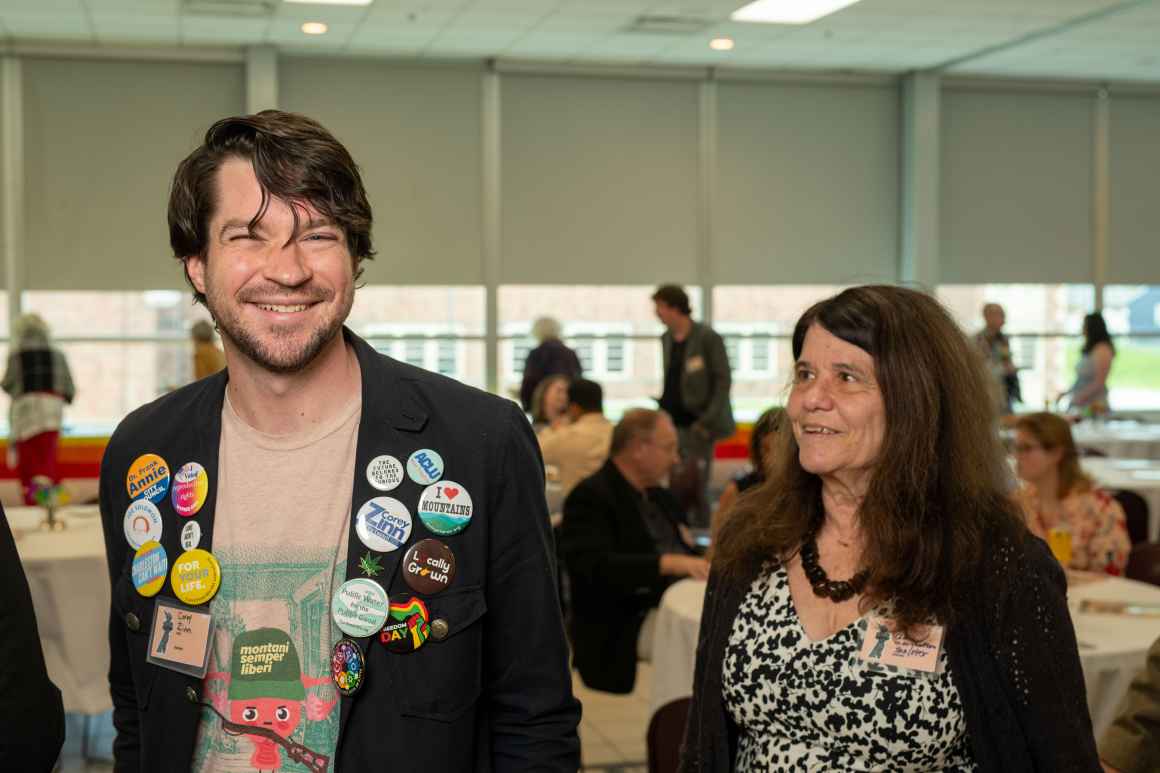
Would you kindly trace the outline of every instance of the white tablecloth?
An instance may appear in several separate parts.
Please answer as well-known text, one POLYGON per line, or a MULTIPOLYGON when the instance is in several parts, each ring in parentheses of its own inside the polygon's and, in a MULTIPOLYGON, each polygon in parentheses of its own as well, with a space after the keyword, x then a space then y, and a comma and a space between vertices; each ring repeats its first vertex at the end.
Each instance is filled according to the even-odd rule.
POLYGON ((41 508, 21 507, 6 508, 6 512, 29 584, 49 676, 61 691, 66 713, 99 714, 111 709, 107 674, 109 666, 108 621, 110 594, 105 553, 98 507, 65 507, 59 513, 68 524, 66 530, 53 532, 37 530, 37 524, 46 516, 41 508))
POLYGON ((1126 489, 1134 491, 1143 497, 1149 505, 1148 541, 1153 542, 1160 541, 1160 459, 1129 459, 1088 457, 1081 460, 1081 467, 1107 489, 1126 489))
POLYGON ((1077 445, 1096 449, 1101 451, 1109 457, 1148 459, 1160 459, 1160 425, 1129 422, 1111 422, 1103 423, 1084 421, 1072 428, 1072 434, 1077 445))
MULTIPOLYGON (((1120 578, 1108 578, 1069 587, 1069 602, 1080 647, 1080 656, 1087 688, 1088 704, 1097 738, 1114 718, 1117 707, 1131 680, 1145 664, 1147 650, 1160 635, 1160 618, 1080 613, 1079 606, 1083 599, 1091 599, 1160 604, 1160 588, 1120 578)), ((653 651, 653 676, 651 713, 672 700, 691 695, 697 641, 706 582, 687 579, 676 583, 665 592, 657 613, 653 651)))
POLYGON ((1069 587, 1069 603, 1074 621, 1087 690, 1088 704, 1097 739, 1115 718, 1118 706, 1132 679, 1144 666, 1148 649, 1160 635, 1160 618, 1105 614, 1080 613, 1078 608, 1084 599, 1128 602, 1160 606, 1160 587, 1120 578, 1109 578, 1069 587))

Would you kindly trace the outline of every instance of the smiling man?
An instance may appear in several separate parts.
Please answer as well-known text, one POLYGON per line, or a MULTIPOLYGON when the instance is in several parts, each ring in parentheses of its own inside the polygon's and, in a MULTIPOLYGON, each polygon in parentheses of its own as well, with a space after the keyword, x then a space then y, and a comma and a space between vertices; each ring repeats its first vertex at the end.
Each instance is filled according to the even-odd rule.
POLYGON ((101 507, 112 587, 111 672, 117 771, 371 770, 408 748, 421 755, 425 771, 577 770, 579 706, 572 696, 549 541, 542 468, 531 429, 516 405, 382 356, 345 327, 362 261, 372 257, 372 214, 358 169, 346 149, 319 124, 303 116, 267 111, 218 121, 176 172, 169 204, 170 241, 198 301, 206 304, 222 336, 228 369, 143 406, 124 420, 109 443, 101 471, 101 507))

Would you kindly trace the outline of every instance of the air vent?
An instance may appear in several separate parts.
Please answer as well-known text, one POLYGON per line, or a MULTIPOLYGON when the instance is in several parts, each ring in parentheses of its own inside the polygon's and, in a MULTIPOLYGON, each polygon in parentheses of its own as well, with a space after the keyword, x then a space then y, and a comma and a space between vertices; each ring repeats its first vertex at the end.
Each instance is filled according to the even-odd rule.
POLYGON ((278 4, 277 0, 183 0, 182 7, 183 13, 193 15, 209 15, 221 17, 236 17, 251 18, 271 16, 278 4))
POLYGON ((624 28, 624 32, 644 34, 683 35, 692 35, 703 31, 711 25, 710 21, 696 17, 673 15, 641 15, 624 28))

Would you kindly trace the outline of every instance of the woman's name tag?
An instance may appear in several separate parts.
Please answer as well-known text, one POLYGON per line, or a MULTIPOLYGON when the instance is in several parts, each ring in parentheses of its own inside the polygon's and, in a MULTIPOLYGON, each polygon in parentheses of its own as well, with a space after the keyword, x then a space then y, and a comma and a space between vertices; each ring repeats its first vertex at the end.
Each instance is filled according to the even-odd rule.
POLYGON ((858 656, 861 661, 874 665, 884 666, 912 673, 935 674, 939 672, 939 659, 944 633, 943 626, 932 625, 924 628, 925 634, 920 640, 909 639, 903 632, 896 632, 894 622, 886 618, 870 616, 866 628, 866 632, 858 656))

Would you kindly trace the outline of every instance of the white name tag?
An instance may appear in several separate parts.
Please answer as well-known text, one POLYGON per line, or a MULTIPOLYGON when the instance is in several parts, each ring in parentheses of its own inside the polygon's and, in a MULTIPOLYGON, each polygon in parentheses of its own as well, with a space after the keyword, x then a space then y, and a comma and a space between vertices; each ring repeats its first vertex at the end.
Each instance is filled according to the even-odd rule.
POLYGON ((156 602, 147 652, 147 662, 199 678, 205 678, 214 628, 214 619, 210 612, 189 607, 173 599, 159 598, 156 602))
POLYGON ((859 660, 874 665, 879 665, 916 673, 935 674, 939 669, 939 658, 944 635, 944 626, 933 625, 924 627, 918 640, 908 638, 904 633, 896 631, 895 621, 877 616, 869 617, 865 636, 858 654, 859 660))

